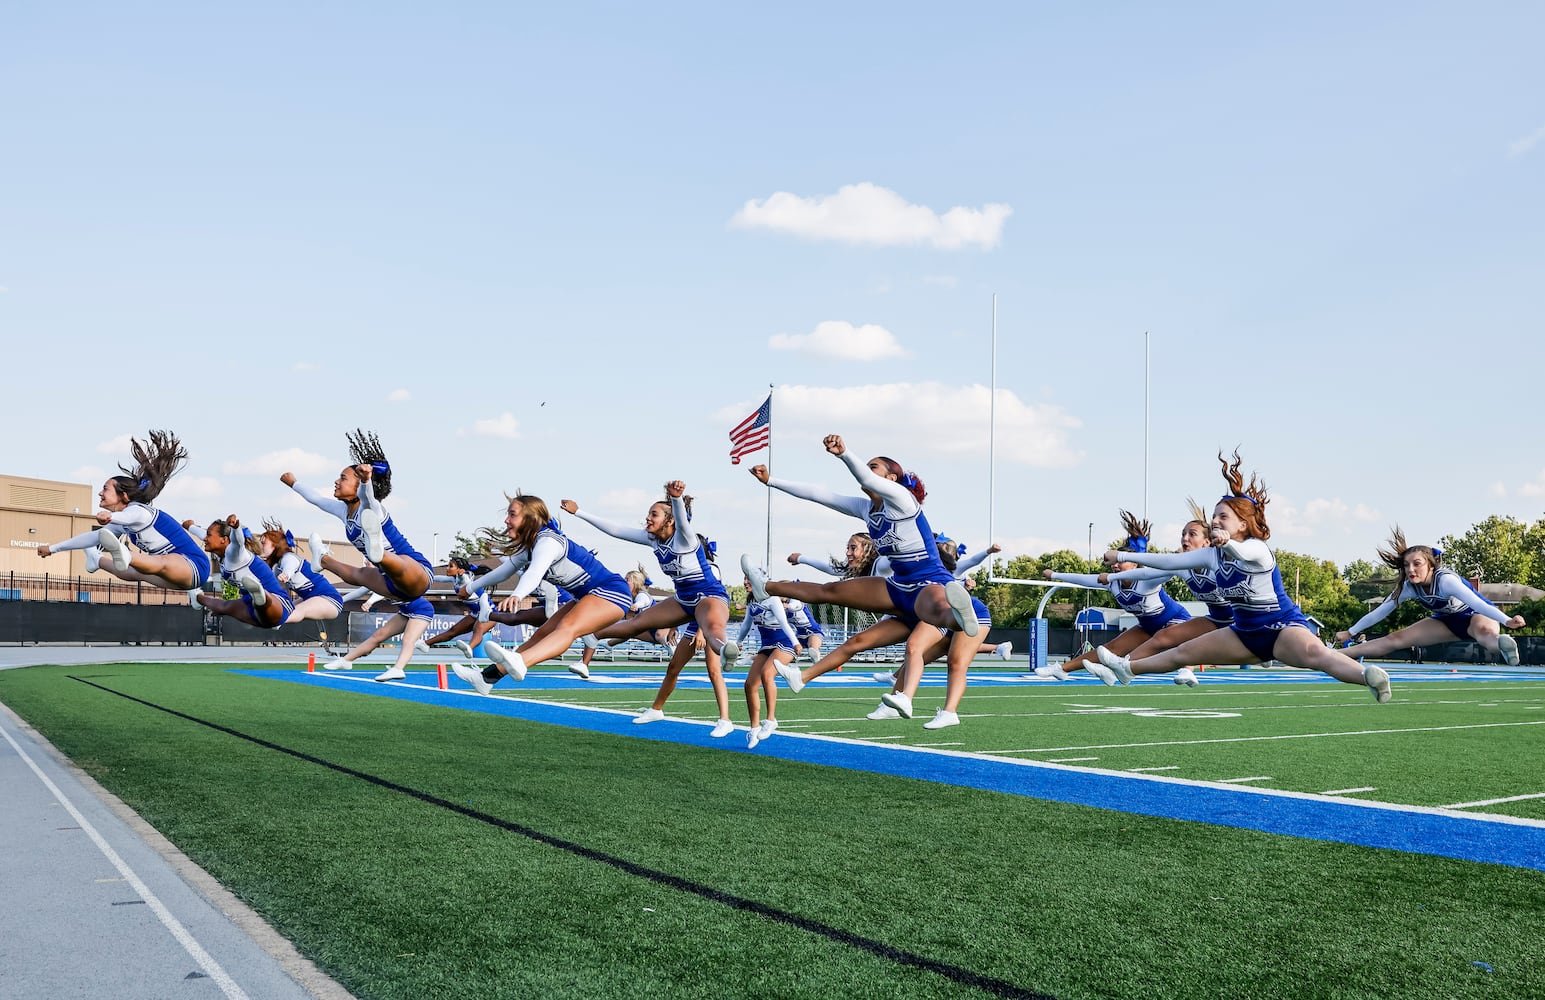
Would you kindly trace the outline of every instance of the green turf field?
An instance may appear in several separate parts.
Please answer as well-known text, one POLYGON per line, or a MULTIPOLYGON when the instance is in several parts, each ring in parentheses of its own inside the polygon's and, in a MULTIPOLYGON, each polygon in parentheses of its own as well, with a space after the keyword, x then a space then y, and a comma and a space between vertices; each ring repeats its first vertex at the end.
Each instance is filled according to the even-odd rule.
MULTIPOLYGON (((709 748, 638 739, 373 696, 368 685, 301 686, 199 664, 29 668, 0 672, 0 698, 258 911, 345 986, 364 997, 966 997, 1545 997, 1545 872, 1124 813, 747 754, 740 732, 709 748)), ((1422 806, 1455 805, 1545 792, 1545 679, 1398 683, 1394 703, 1377 707, 1364 689, 1328 684, 1224 684, 1204 675, 1204 687, 1052 685, 975 688, 962 705, 963 726, 923 732, 940 692, 924 688, 916 722, 867 722, 881 686, 781 693, 778 715, 784 729, 1119 770, 1158 768, 1168 777, 1319 793, 1366 787, 1357 797, 1422 806)), ((638 710, 653 691, 590 685, 560 690, 510 686, 500 696, 638 710)), ((705 690, 681 690, 668 708, 673 716, 709 719, 716 714, 705 690)), ((1545 819, 1545 800, 1522 798, 1466 810, 1545 819)), ((738 687, 731 685, 733 716, 745 718, 738 687)))

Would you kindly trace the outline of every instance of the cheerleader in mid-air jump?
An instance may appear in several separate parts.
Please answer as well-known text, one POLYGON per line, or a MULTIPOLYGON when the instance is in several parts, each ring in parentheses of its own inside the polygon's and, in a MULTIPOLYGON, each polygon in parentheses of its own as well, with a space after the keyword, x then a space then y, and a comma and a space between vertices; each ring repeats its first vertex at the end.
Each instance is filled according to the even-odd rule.
POLYGON ((305 620, 327 621, 336 619, 341 612, 344 599, 330 581, 294 551, 295 541, 292 533, 276 520, 265 519, 263 532, 255 537, 258 557, 269 566, 280 583, 294 593, 296 602, 287 619, 290 623, 305 620))
POLYGON ((691 519, 691 497, 686 496, 683 481, 665 483, 666 500, 651 504, 641 529, 619 525, 582 511, 574 500, 562 500, 562 510, 586 521, 613 537, 651 547, 663 573, 673 581, 675 596, 661 600, 640 613, 596 634, 596 640, 625 639, 697 621, 700 633, 711 648, 722 657, 725 667, 732 667, 738 656, 738 645, 727 640, 728 595, 715 564, 712 544, 693 530, 691 519))
POLYGON ((255 557, 260 544, 240 524, 236 515, 212 522, 205 532, 204 549, 219 560, 221 578, 239 587, 242 592, 239 600, 224 600, 203 592, 198 595, 198 603, 216 614, 228 616, 260 628, 276 628, 288 621, 294 606, 291 596, 265 561, 255 557))
MULTIPOLYGON (((492 639, 484 639, 483 648, 501 674, 523 681, 529 666, 557 657, 570 648, 576 639, 620 621, 633 603, 627 581, 600 563, 590 552, 565 536, 543 500, 536 496, 517 494, 508 501, 505 524, 511 551, 499 568, 463 585, 457 593, 466 598, 474 589, 489 587, 519 571, 520 580, 506 601, 518 601, 533 593, 544 580, 571 593, 577 599, 560 607, 516 650, 506 650, 492 639)), ((453 670, 482 695, 491 694, 492 683, 473 667, 458 663, 453 670)), ((577 663, 569 669, 577 673, 584 669, 577 663)))
POLYGON ((758 602, 771 595, 815 603, 834 603, 879 614, 892 614, 929 623, 944 628, 959 628, 973 638, 980 631, 968 592, 941 563, 935 540, 921 507, 926 492, 921 481, 890 458, 877 457, 862 465, 848 452, 840 435, 829 435, 822 441, 827 451, 843 461, 865 494, 855 497, 834 494, 824 488, 772 479, 766 466, 755 466, 749 471, 764 484, 863 520, 879 554, 889 559, 890 577, 856 577, 825 584, 767 580, 749 558, 742 558, 742 568, 758 602))
POLYGON ((1514 638, 1500 633, 1500 627, 1521 628, 1527 624, 1522 616, 1506 614, 1471 588, 1457 573, 1442 566, 1442 550, 1425 545, 1408 545, 1400 527, 1394 528, 1387 548, 1377 551, 1382 562, 1401 575, 1391 595, 1349 629, 1336 634, 1337 641, 1343 643, 1389 616, 1404 600, 1415 600, 1427 608, 1431 616, 1387 635, 1346 648, 1348 653, 1361 659, 1380 657, 1394 651, 1455 640, 1473 640, 1512 666, 1520 662, 1518 643, 1514 638))
POLYGON ((1186 553, 1164 554, 1107 551, 1106 562, 1121 560, 1170 571, 1211 567, 1221 595, 1233 606, 1235 621, 1231 626, 1202 635, 1173 648, 1135 661, 1100 647, 1096 651, 1102 664, 1114 672, 1121 683, 1130 683, 1137 672, 1160 672, 1201 664, 1244 664, 1276 659, 1291 666, 1321 671, 1340 681, 1367 686, 1381 704, 1392 697, 1388 673, 1377 665, 1363 665, 1341 653, 1328 648, 1312 633, 1308 619, 1285 593, 1275 559, 1267 543, 1271 533, 1264 515, 1270 496, 1253 473, 1247 486, 1240 471, 1242 463, 1236 451, 1231 462, 1218 454, 1230 492, 1221 498, 1213 510, 1210 547, 1186 553))
POLYGON ((86 551, 88 570, 100 568, 125 581, 149 583, 158 587, 188 591, 191 604, 211 574, 210 558, 182 524, 170 515, 150 505, 187 461, 188 453, 174 434, 166 431, 150 431, 147 444, 131 438, 132 469, 119 465, 123 474, 107 478, 98 497, 102 508, 95 517, 102 527, 35 550, 41 558, 56 552, 80 549, 86 551), (140 551, 131 551, 124 540, 132 541, 140 551))
MULTIPOLYGON (((1048 580, 1090 588, 1102 588, 1111 593, 1122 609, 1136 616, 1138 623, 1110 640, 1103 648, 1112 653, 1125 655, 1133 652, 1162 630, 1190 620, 1192 615, 1165 591, 1164 584, 1172 574, 1151 572, 1144 575, 1058 573, 1046 569, 1042 575, 1048 580)), ((1151 531, 1150 523, 1139 519, 1129 511, 1121 510, 1119 514, 1128 537, 1115 565, 1118 570, 1137 570, 1139 564, 1122 558, 1125 553, 1146 553, 1151 531)), ((1093 651, 1088 651, 1059 666, 1036 669, 1038 674, 1066 681, 1069 672, 1083 667, 1108 685, 1116 684, 1116 675, 1102 665, 1093 651)), ((1177 683, 1185 683, 1184 679, 1177 678, 1177 683)))
POLYGON ((400 603, 419 599, 431 586, 433 571, 430 562, 407 541, 381 503, 392 491, 392 470, 375 435, 358 429, 347 436, 353 464, 344 468, 336 479, 331 498, 298 483, 293 473, 285 472, 280 480, 318 508, 342 520, 347 538, 364 556, 368 565, 359 568, 330 556, 328 547, 315 532, 310 539, 312 564, 331 572, 354 587, 363 587, 400 603))

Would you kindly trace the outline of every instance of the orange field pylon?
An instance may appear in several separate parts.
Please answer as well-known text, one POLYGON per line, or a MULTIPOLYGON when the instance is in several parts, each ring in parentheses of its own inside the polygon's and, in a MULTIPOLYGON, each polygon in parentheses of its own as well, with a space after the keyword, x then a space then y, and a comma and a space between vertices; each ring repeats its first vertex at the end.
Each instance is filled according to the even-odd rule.
POLYGON ((446 664, 437 664, 437 670, 438 686, 440 690, 447 690, 448 688, 446 664))

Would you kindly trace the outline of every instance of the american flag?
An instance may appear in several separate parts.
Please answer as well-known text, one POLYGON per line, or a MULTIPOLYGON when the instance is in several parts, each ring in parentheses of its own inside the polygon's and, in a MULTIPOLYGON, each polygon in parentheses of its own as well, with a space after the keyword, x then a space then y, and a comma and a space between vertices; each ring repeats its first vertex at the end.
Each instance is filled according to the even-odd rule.
POLYGON ((732 430, 729 435, 732 445, 730 456, 732 464, 740 464, 741 458, 747 454, 769 446, 770 442, 770 420, 772 395, 770 394, 760 407, 732 430))

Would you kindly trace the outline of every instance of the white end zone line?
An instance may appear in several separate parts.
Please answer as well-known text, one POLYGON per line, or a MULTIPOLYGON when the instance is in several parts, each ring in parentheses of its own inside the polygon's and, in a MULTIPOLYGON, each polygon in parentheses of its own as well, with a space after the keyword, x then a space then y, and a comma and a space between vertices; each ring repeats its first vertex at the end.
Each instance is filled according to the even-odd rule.
POLYGON ((223 968, 200 944, 108 843, 96 829, 5 729, 0 726, 0 734, 75 821, 130 886, 145 902, 175 939, 230 1000, 251 1000, 223 968))

